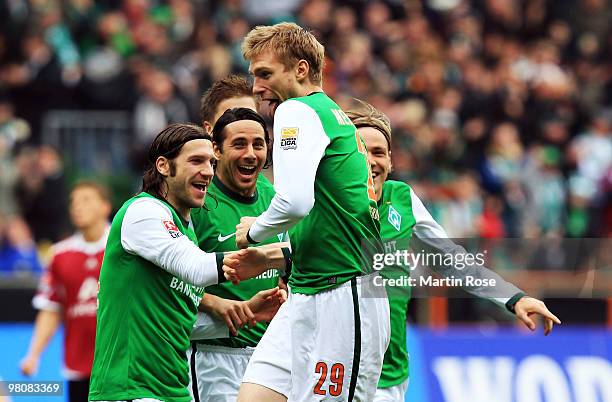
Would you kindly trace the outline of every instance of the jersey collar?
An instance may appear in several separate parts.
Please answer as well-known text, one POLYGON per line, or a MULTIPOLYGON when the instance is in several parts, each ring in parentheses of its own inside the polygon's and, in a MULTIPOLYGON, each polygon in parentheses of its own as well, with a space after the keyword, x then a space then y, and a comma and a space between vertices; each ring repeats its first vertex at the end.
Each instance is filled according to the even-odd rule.
POLYGON ((253 204, 257 201, 258 197, 258 191, 256 187, 255 193, 250 197, 243 196, 232 190, 228 187, 215 175, 212 180, 215 186, 223 193, 230 198, 238 202, 245 204, 253 204))

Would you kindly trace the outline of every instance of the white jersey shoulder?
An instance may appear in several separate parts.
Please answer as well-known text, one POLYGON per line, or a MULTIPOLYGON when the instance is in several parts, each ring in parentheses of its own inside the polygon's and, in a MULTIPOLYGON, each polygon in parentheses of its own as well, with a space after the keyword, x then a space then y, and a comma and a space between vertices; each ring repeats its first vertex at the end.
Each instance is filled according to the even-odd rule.
POLYGON ((106 244, 110 228, 111 227, 107 226, 101 238, 94 242, 90 242, 86 241, 81 232, 77 232, 69 237, 53 245, 51 249, 53 256, 68 252, 79 252, 87 254, 96 254, 105 249, 106 244))

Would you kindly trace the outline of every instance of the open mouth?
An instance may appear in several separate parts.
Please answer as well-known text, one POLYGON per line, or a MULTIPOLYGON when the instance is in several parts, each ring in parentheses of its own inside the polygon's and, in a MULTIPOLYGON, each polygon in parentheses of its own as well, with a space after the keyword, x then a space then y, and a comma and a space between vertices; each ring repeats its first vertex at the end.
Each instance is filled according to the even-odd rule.
POLYGON ((372 178, 375 179, 381 174, 378 172, 372 172, 372 178))
POLYGON ((256 166, 246 166, 242 165, 244 166, 238 166, 238 170, 241 175, 246 176, 250 176, 254 174, 256 170, 256 166))
POLYGON ((192 182, 192 187, 193 187, 199 192, 203 194, 205 193, 207 188, 207 184, 202 182, 194 182, 193 184, 192 182))

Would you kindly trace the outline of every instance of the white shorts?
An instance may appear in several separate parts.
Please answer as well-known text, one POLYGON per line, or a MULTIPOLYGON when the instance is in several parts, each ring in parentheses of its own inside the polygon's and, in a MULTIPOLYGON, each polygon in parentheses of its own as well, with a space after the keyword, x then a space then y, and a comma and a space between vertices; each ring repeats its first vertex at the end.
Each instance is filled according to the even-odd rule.
POLYGON ((285 395, 289 402, 339 401, 372 402, 382 367, 383 357, 389 342, 389 305, 386 297, 380 297, 380 287, 376 289, 378 298, 373 293, 375 287, 363 285, 371 282, 375 274, 356 278, 333 289, 312 295, 290 294, 288 301, 282 305, 256 349, 248 365, 243 382, 258 384, 285 395))
POLYGON ((373 402, 405 402, 405 395, 408 387, 409 379, 406 379, 405 381, 399 384, 386 388, 378 388, 374 397, 373 402))
POLYGON ((237 398, 239 388, 245 371, 250 358, 255 348, 235 348, 197 344, 197 350, 191 354, 190 359, 195 359, 195 363, 190 363, 190 389, 193 395, 194 387, 193 378, 195 373, 195 387, 197 387, 199 399, 193 397, 192 401, 199 402, 235 402, 237 398))

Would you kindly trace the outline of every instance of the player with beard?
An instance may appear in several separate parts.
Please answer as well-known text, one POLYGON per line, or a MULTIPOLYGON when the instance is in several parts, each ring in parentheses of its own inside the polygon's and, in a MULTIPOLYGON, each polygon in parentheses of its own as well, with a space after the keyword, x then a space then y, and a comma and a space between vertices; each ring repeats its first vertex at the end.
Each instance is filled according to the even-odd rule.
MULTIPOLYGON (((100 276, 99 305, 97 323, 96 344, 89 396, 89 400, 124 401, 191 401, 188 389, 188 366, 186 354, 204 287, 222 282, 224 278, 222 267, 224 253, 205 253, 197 247, 195 234, 190 226, 190 210, 202 206, 213 174, 214 154, 210 136, 199 126, 187 124, 173 124, 161 131, 150 146, 148 157, 149 166, 143 177, 142 192, 124 203, 112 222, 100 276)), ((272 290, 269 296, 274 298, 278 291, 272 290)))

